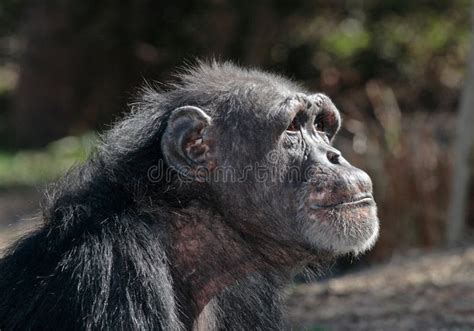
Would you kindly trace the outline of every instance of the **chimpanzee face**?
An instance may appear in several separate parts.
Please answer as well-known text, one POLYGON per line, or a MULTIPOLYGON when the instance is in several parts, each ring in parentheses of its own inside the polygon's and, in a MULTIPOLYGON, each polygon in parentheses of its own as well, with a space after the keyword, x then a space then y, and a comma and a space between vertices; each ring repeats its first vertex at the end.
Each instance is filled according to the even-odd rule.
POLYGON ((358 253, 366 250, 373 245, 378 235, 378 221, 376 213, 376 207, 372 194, 372 184, 368 175, 361 170, 350 165, 336 149, 331 144, 340 126, 340 114, 329 98, 320 94, 313 95, 297 95, 283 106, 290 115, 290 123, 281 137, 280 150, 289 154, 289 162, 297 169, 301 169, 301 175, 295 178, 294 173, 290 173, 289 181, 283 184, 282 190, 288 190, 290 199, 295 199, 297 228, 305 243, 317 249, 323 249, 339 254, 351 252, 358 253))
MULTIPOLYGON (((281 242, 297 244, 316 251, 323 250, 338 254, 363 252, 373 245, 378 235, 378 222, 370 177, 365 172, 350 165, 331 144, 340 126, 339 112, 329 98, 321 94, 302 93, 288 84, 272 81, 265 85, 265 79, 258 79, 253 83, 241 83, 239 92, 229 93, 218 102, 179 107, 172 114, 162 141, 162 146, 167 162, 194 180, 202 189, 210 191, 221 211, 228 219, 231 225, 281 242)), ((240 85, 234 81, 233 87, 240 85)))

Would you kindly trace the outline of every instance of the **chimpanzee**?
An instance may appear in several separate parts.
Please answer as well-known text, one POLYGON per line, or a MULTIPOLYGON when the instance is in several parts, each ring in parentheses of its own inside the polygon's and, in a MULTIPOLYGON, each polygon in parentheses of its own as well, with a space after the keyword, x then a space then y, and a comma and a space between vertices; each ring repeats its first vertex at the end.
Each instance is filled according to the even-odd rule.
POLYGON ((371 181, 366 173, 350 165, 331 144, 340 126, 340 114, 327 95, 309 93, 298 85, 279 76, 254 69, 244 69, 229 63, 210 61, 182 70, 177 81, 162 88, 146 86, 128 115, 102 136, 100 144, 90 159, 74 168, 57 183, 47 189, 42 207, 43 225, 10 248, 0 262, 0 329, 96 330, 280 330, 286 328, 282 312, 283 291, 296 272, 310 264, 321 265, 337 256, 349 253, 357 254, 371 248, 378 234, 378 222, 371 181))

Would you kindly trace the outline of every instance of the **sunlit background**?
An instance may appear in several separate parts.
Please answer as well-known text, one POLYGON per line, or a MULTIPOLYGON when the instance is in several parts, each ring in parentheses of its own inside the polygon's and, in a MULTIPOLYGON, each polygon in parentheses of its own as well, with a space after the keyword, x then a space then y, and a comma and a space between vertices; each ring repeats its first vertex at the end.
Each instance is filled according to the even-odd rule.
POLYGON ((99 132, 104 130, 127 109, 127 103, 133 101, 136 89, 146 80, 171 81, 176 68, 192 62, 195 58, 232 60, 244 66, 254 66, 286 75, 315 91, 321 91, 330 96, 343 114, 343 128, 336 144, 351 162, 368 171, 373 179, 381 223, 381 237, 373 251, 359 260, 349 262, 356 266, 386 262, 415 249, 424 253, 450 246, 470 246, 474 241, 474 185, 472 147, 474 121, 465 109, 463 120, 458 120, 473 91, 466 86, 471 33, 470 14, 471 0, 434 0, 428 1, 388 0, 317 1, 311 0, 239 1, 235 0, 175 1, 132 0, 120 1, 81 0, 47 1, 0 0, 0 246, 5 246, 11 239, 31 226, 27 218, 37 211, 41 188, 92 152, 99 132), (460 150, 465 158, 456 155, 460 150))

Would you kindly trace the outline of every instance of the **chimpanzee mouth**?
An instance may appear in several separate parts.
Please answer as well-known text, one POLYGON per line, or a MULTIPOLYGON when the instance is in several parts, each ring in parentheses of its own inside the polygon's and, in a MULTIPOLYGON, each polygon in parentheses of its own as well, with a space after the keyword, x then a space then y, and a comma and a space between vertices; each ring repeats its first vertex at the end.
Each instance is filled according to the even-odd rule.
POLYGON ((375 205, 375 202, 372 195, 370 194, 365 194, 363 195, 355 196, 352 200, 343 201, 331 204, 323 204, 317 203, 311 204, 310 209, 316 210, 325 209, 337 208, 348 207, 354 207, 371 206, 375 205))

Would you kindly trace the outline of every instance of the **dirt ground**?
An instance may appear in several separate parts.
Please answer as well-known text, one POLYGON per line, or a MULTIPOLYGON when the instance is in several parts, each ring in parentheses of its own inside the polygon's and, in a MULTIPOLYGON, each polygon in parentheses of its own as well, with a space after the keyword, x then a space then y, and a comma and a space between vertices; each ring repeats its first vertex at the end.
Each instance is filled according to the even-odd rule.
POLYGON ((315 284, 297 286, 289 297, 290 319, 297 330, 474 330, 474 246, 446 251, 424 254, 419 252, 413 255, 400 257, 384 265, 368 269, 357 273, 315 284))
MULTIPOLYGON (((288 310, 291 323, 295 330, 424 330, 474 330, 474 246, 444 251, 423 254, 419 252, 395 258, 388 263, 344 276, 317 283, 296 286, 291 290, 288 300, 288 310)), ((37 221, 33 218, 38 209, 39 194, 34 190, 15 190, 6 192, 0 191, 0 255, 3 248, 13 240, 36 226, 37 221)))

